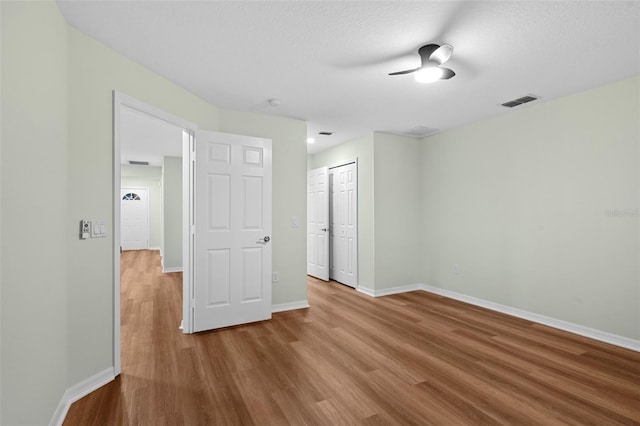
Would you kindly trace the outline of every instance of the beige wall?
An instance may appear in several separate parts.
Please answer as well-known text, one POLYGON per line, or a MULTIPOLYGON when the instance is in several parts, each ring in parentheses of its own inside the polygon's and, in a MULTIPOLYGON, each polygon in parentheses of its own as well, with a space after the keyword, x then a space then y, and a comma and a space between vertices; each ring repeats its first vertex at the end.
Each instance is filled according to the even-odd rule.
POLYGON ((423 257, 425 282, 435 286, 634 339, 640 339, 639 213, 640 77, 525 108, 425 139, 422 152, 422 191, 425 252, 423 257), (453 263, 460 264, 461 274, 452 274, 453 263), (615 218, 611 213, 617 210, 627 212, 615 218))
POLYGON ((74 349, 68 347, 67 300, 68 275, 65 242, 71 238, 82 248, 90 247, 91 241, 79 241, 79 221, 84 216, 68 216, 67 201, 82 204, 82 194, 67 195, 67 146, 69 133, 67 126, 67 27, 54 2, 13 2, 2 1, 1 5, 1 108, 0 182, 1 210, 0 216, 1 250, 0 284, 1 292, 0 312, 1 358, 0 425, 39 425, 48 423, 67 386, 69 353, 74 349))
POLYGON ((183 261, 182 257, 183 229, 182 214, 183 204, 182 157, 164 157, 162 165, 162 199, 163 231, 162 262, 163 270, 170 272, 181 270, 183 261))
POLYGON ((421 141, 413 138, 379 133, 374 133, 374 173, 375 188, 374 192, 375 236, 375 291, 383 290, 388 288, 422 283, 422 238, 420 161, 421 163, 421 141))

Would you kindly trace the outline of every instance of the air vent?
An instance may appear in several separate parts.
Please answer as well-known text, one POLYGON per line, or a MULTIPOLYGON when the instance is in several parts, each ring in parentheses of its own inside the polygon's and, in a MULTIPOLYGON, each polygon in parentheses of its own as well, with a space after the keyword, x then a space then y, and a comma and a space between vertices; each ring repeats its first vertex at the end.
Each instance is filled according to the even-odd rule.
POLYGON ((510 108, 539 99, 539 97, 534 95, 527 95, 501 104, 502 106, 510 108))
POLYGON ((423 138, 430 135, 437 133, 440 129, 425 127, 427 126, 417 126, 402 132, 403 135, 412 137, 417 138, 423 138))
POLYGON ((318 133, 319 135, 328 136, 332 135, 333 133, 334 132, 330 132, 322 131, 318 133))
POLYGON ((145 161, 131 161, 130 159, 129 164, 131 165, 135 165, 148 166, 149 164, 149 162, 145 161))

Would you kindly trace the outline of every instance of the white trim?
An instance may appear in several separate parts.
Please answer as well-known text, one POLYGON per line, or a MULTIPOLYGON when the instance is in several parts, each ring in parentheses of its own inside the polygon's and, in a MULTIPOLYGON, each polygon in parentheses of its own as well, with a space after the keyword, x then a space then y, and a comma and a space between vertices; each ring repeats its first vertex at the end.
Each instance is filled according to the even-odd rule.
POLYGON ((422 290, 482 307, 538 323, 586 337, 632 350, 640 352, 640 340, 633 339, 573 323, 534 313, 485 300, 444 289, 424 284, 422 284, 422 290))
POLYGON ((292 302, 277 304, 272 305, 272 313, 301 309, 309 308, 310 306, 307 300, 302 300, 300 301, 292 302))
POLYGON ((72 386, 66 390, 50 422, 50 426, 62 426, 71 404, 99 388, 115 379, 114 369, 110 367, 72 386))
POLYGON ((113 121, 113 181, 113 224, 112 224, 113 236, 113 340, 112 344, 113 348, 113 371, 116 376, 120 374, 121 370, 121 321, 120 314, 121 310, 120 303, 120 267, 121 245, 121 238, 120 234, 121 222, 120 190, 121 186, 121 155, 120 132, 120 109, 125 101, 120 93, 113 91, 112 117, 113 121))
POLYGON ((371 297, 380 297, 395 294, 409 292, 413 291, 422 290, 422 284, 413 284, 402 286, 388 288, 377 290, 372 289, 361 286, 358 287, 357 290, 371 297))
MULTIPOLYGON (((193 133, 197 130, 198 126, 193 123, 134 98, 114 90, 112 115, 113 119, 113 190, 112 198, 113 206, 113 293, 113 376, 119 375, 121 371, 121 321, 120 316, 121 312, 120 301, 120 233, 114 230, 120 230, 121 149, 120 136, 120 113, 122 107, 129 107, 175 125, 193 133)), ((188 316, 188 312, 183 306, 183 315, 185 322, 185 333, 190 332, 191 323, 188 316)), ((189 285, 185 285, 185 279, 189 280, 189 266, 183 272, 183 288, 187 293, 189 285)), ((188 157, 183 159, 183 168, 191 165, 188 157)), ((184 252, 188 249, 183 247, 183 257, 192 255, 184 252)), ((190 297, 185 297, 185 305, 190 303, 190 297)), ((188 182, 182 185, 188 187, 188 182)), ((184 263, 190 266, 191 263, 184 263)))
POLYGON ((412 285, 401 286, 378 290, 371 289, 363 286, 358 286, 357 291, 372 297, 378 297, 419 290, 439 295, 471 304, 477 306, 534 322, 589 338, 635 351, 640 353, 640 341, 600 330, 538 314, 520 309, 511 307, 493 302, 425 284, 410 284, 412 285))
POLYGON ((369 288, 362 285, 358 285, 356 288, 357 291, 362 293, 368 296, 372 297, 376 297, 375 294, 375 290, 369 288))
POLYGON ((168 273, 183 272, 183 267, 179 267, 165 268, 163 265, 162 272, 164 273, 168 273))
POLYGON ((181 328, 184 334, 193 333, 194 316, 194 311, 192 302, 194 285, 195 252, 194 248, 195 242, 195 234, 192 232, 195 228, 195 214, 194 210, 195 192, 194 178, 195 172, 195 129, 193 130, 185 130, 183 133, 183 161, 182 170, 183 176, 182 181, 183 187, 182 191, 183 201, 183 237, 182 241, 183 249, 182 257, 183 273, 182 279, 183 291, 183 318, 181 324, 181 328))
POLYGON ((160 247, 159 246, 155 246, 153 247, 149 247, 148 251, 149 250, 154 251, 160 251, 160 247))
POLYGON ((589 338, 635 351, 640 352, 640 341, 611 333, 595 329, 581 325, 515 308, 467 295, 425 284, 413 284, 409 285, 401 286, 377 290, 372 289, 359 285, 356 290, 371 297, 378 297, 420 290, 428 292, 464 302, 477 306, 534 322, 589 338))

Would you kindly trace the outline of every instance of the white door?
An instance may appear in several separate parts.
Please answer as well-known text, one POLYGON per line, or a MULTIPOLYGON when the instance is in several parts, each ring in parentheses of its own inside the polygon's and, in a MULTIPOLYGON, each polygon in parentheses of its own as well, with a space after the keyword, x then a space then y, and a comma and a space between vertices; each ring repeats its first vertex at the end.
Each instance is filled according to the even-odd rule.
POLYGON ((357 172, 355 163, 345 165, 330 169, 329 173, 330 189, 330 241, 331 247, 330 278, 355 288, 357 284, 357 172))
POLYGON ((195 236, 193 316, 193 331, 200 331, 263 320, 271 318, 271 203, 272 199, 271 140, 204 131, 197 131, 196 136, 195 170, 195 236))
POLYGON ((120 199, 121 209, 121 244, 122 250, 137 250, 149 248, 149 219, 148 188, 121 188, 121 195, 120 199))
POLYGON ((318 278, 327 281, 329 280, 329 240, 328 235, 329 228, 328 217, 329 199, 328 176, 328 167, 323 167, 308 172, 307 209, 307 274, 318 278))

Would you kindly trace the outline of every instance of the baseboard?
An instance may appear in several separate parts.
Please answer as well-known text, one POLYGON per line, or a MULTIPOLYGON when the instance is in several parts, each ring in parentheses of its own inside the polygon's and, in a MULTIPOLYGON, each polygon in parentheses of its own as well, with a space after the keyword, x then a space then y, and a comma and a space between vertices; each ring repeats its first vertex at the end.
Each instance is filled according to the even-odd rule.
POLYGON ((66 390, 51 420, 50 425, 53 426, 62 426, 71 404, 104 385, 114 380, 115 378, 113 367, 110 367, 72 386, 66 390))
POLYGON ((408 285, 382 289, 376 290, 361 286, 356 287, 358 291, 372 297, 380 297, 395 294, 408 292, 413 291, 422 290, 422 284, 412 284, 408 285))
POLYGON ((165 268, 163 265, 162 272, 164 273, 168 273, 183 272, 183 267, 179 267, 165 268))
POLYGON ((159 251, 161 250, 160 247, 150 247, 149 250, 155 251, 159 251))
POLYGON ((287 311, 301 309, 309 308, 310 306, 307 300, 303 300, 301 301, 291 302, 279 304, 272 305, 272 313, 282 312, 287 311))
POLYGON ((633 339, 580 325, 546 316, 515 308, 493 302, 444 289, 428 285, 422 283, 421 290, 425 291, 468 303, 474 305, 545 325, 586 337, 632 350, 640 352, 640 340, 633 339))

